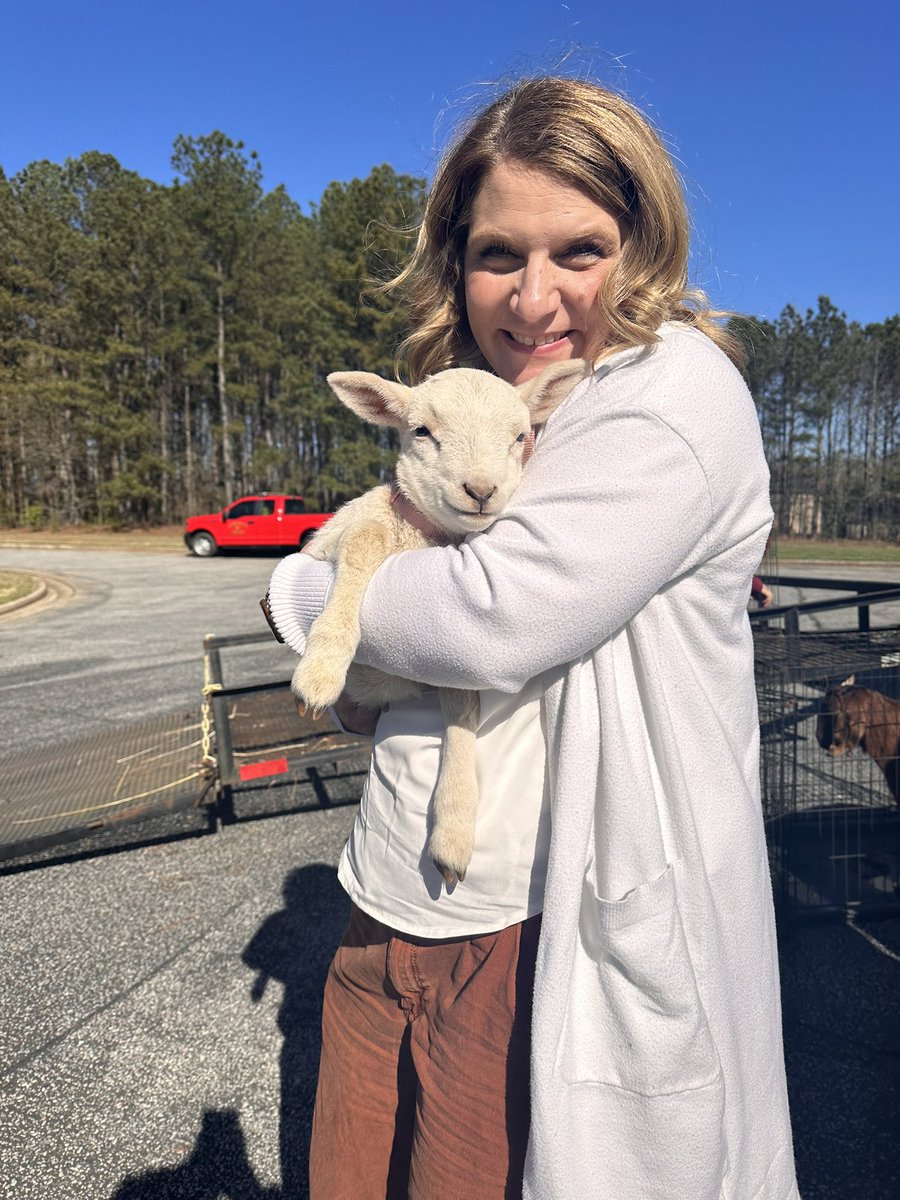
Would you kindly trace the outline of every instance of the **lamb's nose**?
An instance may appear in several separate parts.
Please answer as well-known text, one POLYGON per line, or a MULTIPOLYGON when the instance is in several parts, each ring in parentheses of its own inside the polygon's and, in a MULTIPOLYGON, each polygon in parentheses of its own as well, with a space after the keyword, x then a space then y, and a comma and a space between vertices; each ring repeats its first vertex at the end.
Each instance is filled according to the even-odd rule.
POLYGON ((496 490, 496 486, 490 486, 484 483, 476 482, 475 484, 463 483, 465 493, 478 503, 480 507, 487 503, 496 490))

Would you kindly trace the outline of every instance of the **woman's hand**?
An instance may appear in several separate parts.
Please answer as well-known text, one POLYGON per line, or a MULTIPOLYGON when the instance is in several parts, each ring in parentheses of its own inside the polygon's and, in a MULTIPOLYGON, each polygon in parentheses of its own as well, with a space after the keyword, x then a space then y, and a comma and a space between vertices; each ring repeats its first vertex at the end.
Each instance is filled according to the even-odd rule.
POLYGON ((336 716, 344 731, 366 737, 373 736, 381 710, 364 707, 354 703, 344 692, 331 708, 331 712, 336 716))

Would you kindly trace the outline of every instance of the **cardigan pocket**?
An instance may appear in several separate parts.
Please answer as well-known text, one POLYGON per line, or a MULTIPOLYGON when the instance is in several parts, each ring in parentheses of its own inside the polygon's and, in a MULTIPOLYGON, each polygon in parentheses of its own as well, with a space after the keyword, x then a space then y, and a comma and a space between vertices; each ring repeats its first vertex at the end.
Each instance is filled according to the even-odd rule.
POLYGON ((558 1051, 558 1069, 570 1083, 600 1083, 648 1096, 676 1094, 706 1087, 720 1077, 720 1067, 697 987, 678 908, 675 881, 676 866, 670 865, 659 877, 637 887, 618 901, 597 896, 592 865, 585 880, 574 965, 558 1051))

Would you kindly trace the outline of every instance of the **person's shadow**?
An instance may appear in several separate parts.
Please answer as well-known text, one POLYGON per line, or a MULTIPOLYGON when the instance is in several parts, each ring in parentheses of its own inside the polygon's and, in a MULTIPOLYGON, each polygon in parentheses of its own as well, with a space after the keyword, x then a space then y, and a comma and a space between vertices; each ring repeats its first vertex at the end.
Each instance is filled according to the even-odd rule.
POLYGON ((255 974, 249 991, 252 1002, 260 1001, 271 979, 283 984, 283 996, 278 1022, 282 1034, 279 1144, 282 1188, 261 1186, 247 1157, 246 1145, 238 1113, 231 1109, 203 1112, 202 1126, 190 1156, 176 1167, 153 1170, 124 1179, 111 1200, 308 1200, 308 1152, 319 1060, 322 995, 328 967, 349 919, 349 901, 332 867, 314 864, 290 872, 283 885, 284 907, 266 918, 243 951, 242 960, 255 974))
POLYGON ((349 919, 349 901, 332 867, 316 863, 290 872, 283 885, 284 907, 266 918, 241 955, 243 962, 257 974, 251 986, 251 998, 258 1002, 272 978, 283 985, 283 995, 278 1024, 283 1036, 280 1067, 281 1089, 279 1142, 282 1178, 281 1200, 304 1200, 308 1194, 308 1154, 319 1058, 322 994, 329 965, 349 919))
POLYGON ((258 1181, 247 1158, 246 1146, 238 1115, 233 1109, 219 1111, 208 1111, 203 1114, 201 1129, 190 1157, 176 1167, 146 1172, 142 1175, 125 1178, 112 1200, 256 1200, 281 1200, 280 1189, 263 1187, 258 1181))

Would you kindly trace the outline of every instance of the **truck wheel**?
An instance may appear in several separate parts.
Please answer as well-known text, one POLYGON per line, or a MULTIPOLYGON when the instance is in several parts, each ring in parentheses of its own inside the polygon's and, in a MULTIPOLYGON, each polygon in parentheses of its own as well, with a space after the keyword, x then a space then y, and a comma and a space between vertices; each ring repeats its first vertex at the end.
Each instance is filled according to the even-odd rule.
POLYGON ((299 547, 302 551, 315 535, 316 530, 307 530, 302 535, 299 541, 299 547))
POLYGON ((189 543, 189 547, 192 554, 199 557, 211 557, 217 554, 218 550, 218 546, 211 534, 204 532, 198 532, 191 536, 189 543))

